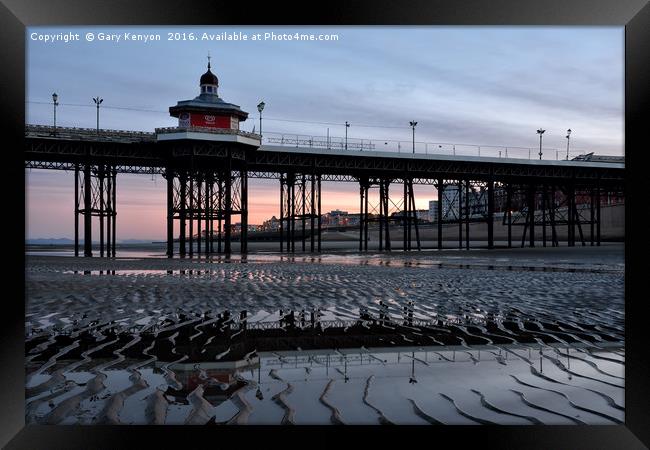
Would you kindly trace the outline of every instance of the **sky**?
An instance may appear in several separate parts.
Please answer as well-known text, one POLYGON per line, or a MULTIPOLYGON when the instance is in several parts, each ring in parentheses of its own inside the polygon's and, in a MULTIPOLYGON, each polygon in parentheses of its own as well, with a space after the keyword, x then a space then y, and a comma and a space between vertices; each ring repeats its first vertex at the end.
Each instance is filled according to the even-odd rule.
MULTIPOLYGON (((263 129, 265 137, 280 133, 342 137, 348 120, 350 139, 370 139, 388 151, 411 146, 410 120, 417 120, 416 137, 418 151, 437 147, 433 142, 493 146, 539 150, 538 128, 545 128, 543 147, 548 159, 566 152, 566 129, 571 128, 571 154, 595 151, 599 154, 622 155, 624 151, 624 29, 620 27, 276 27, 31 27, 27 29, 26 112, 28 124, 53 124, 52 92, 58 93, 57 126, 96 127, 94 96, 103 97, 100 128, 149 131, 178 123, 168 112, 168 107, 199 94, 198 78, 205 70, 209 52, 213 71, 219 78, 219 96, 249 112, 249 119, 240 125, 242 130, 260 129, 256 104, 264 100, 263 129), (303 41, 266 38, 264 33, 295 34, 336 35, 337 40, 303 41), (126 40, 123 33, 159 35, 161 40, 147 42, 126 40), (210 40, 223 35, 248 36, 248 40, 210 40), (103 35, 119 34, 120 41, 99 39, 103 35), (78 34, 79 41, 61 39, 70 34, 78 34)), ((72 173, 28 169, 26 173, 26 239, 73 237, 74 180, 72 173)), ((165 183, 160 176, 118 175, 117 241, 129 239, 162 240, 165 236, 165 183)), ((258 223, 279 213, 279 182, 253 179, 249 185, 249 223, 258 223)), ((322 212, 337 209, 358 211, 358 187, 351 183, 323 183, 322 212)), ((427 208, 429 200, 436 199, 433 187, 416 187, 416 207, 427 208)))

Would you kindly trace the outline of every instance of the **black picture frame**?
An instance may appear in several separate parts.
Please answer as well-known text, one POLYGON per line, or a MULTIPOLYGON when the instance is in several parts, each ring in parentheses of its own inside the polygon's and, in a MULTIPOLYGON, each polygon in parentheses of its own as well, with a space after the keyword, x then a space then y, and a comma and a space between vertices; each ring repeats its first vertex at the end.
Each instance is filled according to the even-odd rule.
POLYGON ((0 350, 2 365, 0 391, 0 444, 9 449, 46 449, 159 447, 198 448, 210 442, 216 445, 249 445, 252 438, 263 444, 336 446, 360 437, 364 444, 440 445, 445 440, 450 444, 503 448, 580 449, 646 448, 650 443, 650 369, 644 324, 645 295, 633 290, 644 288, 643 269, 643 224, 641 198, 644 194, 643 176, 644 131, 650 95, 650 7, 647 0, 421 0, 408 2, 370 1, 284 2, 267 2, 260 5, 237 2, 182 0, 111 1, 93 0, 3 0, 0 6, 0 45, 2 80, 3 167, 1 203, 6 225, 2 245, 9 246, 3 273, 13 289, 4 292, 0 350), (24 235, 24 161, 22 157, 25 117, 25 27, 40 25, 256 25, 551 25, 602 25, 625 26, 625 81, 626 235, 625 306, 626 318, 625 425, 618 426, 440 427, 357 427, 343 431, 340 427, 257 427, 237 428, 187 427, 24 426, 24 324, 25 296, 24 245, 19 236, 24 235))

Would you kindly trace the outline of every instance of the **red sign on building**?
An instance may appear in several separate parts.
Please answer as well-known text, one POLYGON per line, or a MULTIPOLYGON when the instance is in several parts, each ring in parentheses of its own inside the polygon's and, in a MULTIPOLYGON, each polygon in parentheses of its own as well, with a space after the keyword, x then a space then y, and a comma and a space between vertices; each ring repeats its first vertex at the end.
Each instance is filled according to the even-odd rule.
POLYGON ((231 118, 228 116, 224 116, 207 114, 191 113, 190 116, 190 122, 191 126, 213 128, 220 128, 231 129, 231 118))

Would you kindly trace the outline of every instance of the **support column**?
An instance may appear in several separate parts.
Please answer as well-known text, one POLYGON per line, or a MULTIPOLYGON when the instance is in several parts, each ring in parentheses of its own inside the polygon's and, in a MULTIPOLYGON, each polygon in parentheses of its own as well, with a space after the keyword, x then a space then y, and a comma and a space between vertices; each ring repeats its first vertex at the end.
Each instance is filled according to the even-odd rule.
POLYGON ((488 249, 494 249, 494 183, 493 179, 489 179, 487 188, 488 190, 488 209, 487 213, 488 229, 488 249))
POLYGON ((546 185, 542 183, 541 203, 542 201, 542 239, 543 247, 546 247, 546 208, 547 210, 546 201, 546 185))
POLYGON ((369 183, 367 179, 365 180, 364 191, 365 204, 364 207, 364 231, 363 229, 364 237, 364 251, 368 251, 369 231, 369 195, 368 197, 369 189, 369 183))
POLYGON ((84 257, 92 257, 92 197, 91 174, 91 168, 90 164, 86 164, 84 168, 84 187, 83 191, 84 199, 84 257))
POLYGON ((578 212, 577 205, 577 201, 574 201, 574 212, 575 216, 576 224, 577 225, 581 243, 582 246, 586 246, 585 242, 582 228, 580 215, 578 212))
POLYGON ((364 228, 364 200, 365 202, 364 194, 364 190, 363 181, 360 180, 359 190, 360 194, 359 227, 359 252, 363 252, 364 232, 363 234, 364 228))
POLYGON ((529 239, 530 237, 529 246, 531 247, 535 247, 535 236, 534 232, 535 220, 535 185, 531 183, 529 186, 528 194, 529 212, 529 239))
POLYGON ((458 219, 458 241, 459 249, 463 249, 463 219, 462 221, 463 213, 462 215, 463 207, 463 184, 462 180, 458 180, 458 209, 457 213, 458 219))
POLYGON ((321 205, 321 177, 320 173, 317 177, 317 183, 318 203, 317 212, 318 216, 317 220, 318 226, 318 252, 321 253, 321 229, 322 231, 321 222, 322 218, 321 205))
POLYGON ((443 234, 443 228, 442 224, 443 216, 443 203, 444 185, 444 181, 441 177, 438 180, 438 189, 437 196, 438 200, 437 213, 437 231, 438 250, 442 250, 443 234))
POLYGON ((284 249, 284 221, 285 219, 284 214, 285 208, 284 197, 284 193, 285 179, 284 174, 280 174, 280 213, 279 224, 280 246, 280 252, 282 253, 284 249))
MULTIPOLYGON (((215 208, 215 200, 214 185, 215 183, 214 172, 211 172, 210 175, 210 234, 210 253, 213 254, 214 252, 214 230, 215 208)), ((217 204, 217 214, 219 208, 217 204)))
POLYGON ((384 205, 385 219, 385 227, 386 225, 385 234, 385 247, 387 251, 391 251, 391 243, 389 225, 390 227, 389 205, 389 201, 390 196, 389 191, 389 187, 390 181, 386 179, 384 182, 384 188, 385 192, 384 197, 385 207, 384 205))
POLYGON ((79 174, 79 163, 75 164, 74 177, 75 181, 74 192, 75 199, 74 208, 74 239, 75 257, 79 257, 79 185, 80 181, 79 174))
POLYGON ((384 229, 384 197, 383 180, 380 179, 379 182, 379 251, 382 251, 384 246, 384 239, 383 235, 384 229))
POLYGON ((600 179, 597 183, 596 198, 596 245, 599 246, 601 245, 601 194, 600 179))
POLYGON ((167 256, 172 259, 174 252, 174 237, 173 233, 174 227, 174 174, 169 167, 165 170, 165 175, 167 183, 167 256))
POLYGON ((311 176, 310 189, 310 199, 311 197, 310 206, 310 252, 314 253, 315 249, 315 230, 316 200, 315 196, 316 194, 315 184, 316 180, 315 173, 312 172, 311 176))
POLYGON ((180 191, 180 196, 179 200, 180 206, 180 211, 179 215, 180 221, 179 252, 180 255, 183 259, 186 255, 187 250, 186 247, 186 230, 187 210, 186 206, 187 192, 187 172, 183 171, 179 177, 180 191))
POLYGON ((197 173, 196 182, 197 193, 196 204, 196 212, 197 234, 197 253, 200 257, 202 250, 202 238, 201 234, 202 230, 202 187, 203 181, 202 172, 197 173))
POLYGON ((204 227, 206 235, 205 238, 204 253, 207 257, 211 252, 211 236, 212 238, 210 227, 212 214, 211 210, 212 198, 211 191, 212 187, 211 180, 211 175, 206 171, 204 178, 205 183, 204 200, 204 227))
POLYGON ((408 245, 409 244, 407 235, 410 228, 410 218, 409 216, 410 208, 409 209, 410 204, 408 194, 408 189, 406 176, 403 181, 403 206, 402 210, 403 240, 403 251, 409 250, 408 245))
POLYGON ((232 252, 232 232, 231 228, 232 210, 232 180, 231 159, 229 155, 226 173, 225 176, 225 196, 224 200, 225 202, 225 234, 224 251, 227 256, 230 256, 232 252))
POLYGON ((466 250, 470 250, 470 212, 471 208, 470 201, 470 179, 465 180, 465 213, 466 219, 465 228, 466 232, 465 234, 466 250))
POLYGON ((301 246, 302 252, 306 252, 306 213, 307 215, 306 208, 306 178, 305 174, 302 174, 301 179, 301 246))
POLYGON ((218 180, 218 210, 217 214, 218 220, 218 231, 217 240, 218 248, 217 250, 220 255, 222 252, 223 231, 224 209, 224 201, 223 197, 224 193, 224 176, 223 171, 218 180))
POLYGON ((112 256, 115 257, 116 255, 116 218, 117 214, 116 191, 116 180, 117 172, 114 167, 112 170, 112 219, 111 217, 112 223, 112 240, 111 238, 112 246, 112 256))
POLYGON ((595 207, 594 203, 595 199, 595 193, 592 185, 590 195, 590 246, 594 246, 595 236, 595 207))
POLYGON ((195 208, 194 202, 195 194, 194 196, 195 187, 194 183, 195 175, 192 170, 189 177, 189 237, 189 256, 193 258, 194 250, 194 230, 195 208))
POLYGON ((243 255, 247 254, 248 248, 247 246, 248 242, 248 173, 246 169, 240 171, 240 180, 241 186, 240 199, 241 211, 240 209, 241 219, 240 246, 240 253, 243 255))
POLYGON ((295 230, 296 223, 295 193, 295 176, 293 173, 292 176, 289 193, 290 201, 289 209, 290 219, 290 241, 291 253, 295 253, 295 230))
POLYGON ((573 213, 575 201, 575 188, 573 183, 570 183, 568 190, 568 199, 567 203, 568 207, 567 211, 568 233, 568 246, 571 247, 575 246, 575 234, 574 213, 573 213))
POLYGON ((112 213, 113 209, 112 204, 112 176, 110 166, 107 167, 106 186, 107 186, 106 193, 107 202, 106 215, 106 224, 107 228, 106 233, 107 238, 106 241, 106 251, 107 257, 111 257, 111 237, 112 213))
POLYGON ((408 218, 407 237, 407 247, 410 252, 412 249, 412 228, 417 228, 416 222, 417 214, 415 207, 414 201, 413 197, 412 186, 409 179, 407 194, 407 206, 408 204, 407 213, 408 218))
POLYGON ((508 248, 512 248, 512 185, 509 183, 506 190, 506 206, 507 222, 508 244, 508 248))
POLYGON ((99 189, 98 188, 99 196, 99 224, 100 246, 100 257, 104 257, 104 241, 105 236, 104 232, 105 230, 104 226, 105 218, 105 210, 104 199, 105 195, 104 182, 104 166, 100 165, 97 169, 97 174, 99 189))
POLYGON ((547 198, 547 204, 550 210, 549 215, 550 222, 552 235, 552 247, 558 247, 559 245, 556 228, 555 217, 555 212, 556 206, 555 195, 556 189, 554 185, 551 185, 550 188, 551 189, 550 194, 550 202, 547 198))
MULTIPOLYGON (((419 231, 418 223, 417 210, 415 206, 415 201, 413 187, 412 179, 409 181, 410 197, 413 214, 414 227, 416 236, 417 251, 421 251, 421 245, 419 231)), ((409 250, 410 248, 410 230, 409 232, 409 250)))

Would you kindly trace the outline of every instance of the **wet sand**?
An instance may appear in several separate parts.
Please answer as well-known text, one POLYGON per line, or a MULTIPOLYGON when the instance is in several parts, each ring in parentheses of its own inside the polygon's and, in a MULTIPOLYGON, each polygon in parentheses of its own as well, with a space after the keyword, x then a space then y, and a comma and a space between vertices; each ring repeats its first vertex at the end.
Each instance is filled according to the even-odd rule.
POLYGON ((621 245, 608 245, 597 248, 519 249, 469 252, 459 251, 358 255, 354 254, 302 255, 252 254, 245 258, 175 259, 154 258, 76 259, 59 256, 28 256, 26 268, 27 422, 52 423, 419 423, 505 423, 617 423, 624 419, 624 296, 624 263, 621 245))

